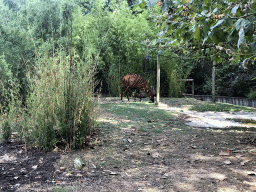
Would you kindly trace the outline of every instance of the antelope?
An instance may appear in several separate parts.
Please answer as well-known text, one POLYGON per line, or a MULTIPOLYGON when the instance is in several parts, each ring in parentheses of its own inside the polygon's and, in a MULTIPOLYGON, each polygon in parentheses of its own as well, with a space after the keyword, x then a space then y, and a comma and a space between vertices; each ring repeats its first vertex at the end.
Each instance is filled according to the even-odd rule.
POLYGON ((154 98, 155 94, 153 93, 148 85, 146 80, 145 79, 145 78, 140 75, 132 73, 129 73, 123 77, 122 82, 121 100, 122 100, 124 91, 125 92, 127 92, 127 98, 129 102, 129 97, 130 89, 137 89, 138 93, 139 91, 140 100, 141 102, 141 91, 144 91, 148 96, 152 102, 154 102, 154 98))

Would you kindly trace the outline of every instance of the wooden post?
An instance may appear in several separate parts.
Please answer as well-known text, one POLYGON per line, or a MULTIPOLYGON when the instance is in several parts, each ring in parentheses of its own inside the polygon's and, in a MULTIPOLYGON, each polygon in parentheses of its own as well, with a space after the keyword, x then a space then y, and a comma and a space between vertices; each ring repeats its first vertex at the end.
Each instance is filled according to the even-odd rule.
POLYGON ((216 102, 215 86, 215 71, 216 63, 214 60, 213 64, 212 73, 212 101, 215 102, 216 102))
POLYGON ((157 93, 156 104, 157 106, 159 104, 160 96, 160 68, 159 59, 159 55, 157 55, 157 84, 156 89, 157 93))
POLYGON ((193 78, 192 85, 192 96, 194 99, 194 80, 193 78))

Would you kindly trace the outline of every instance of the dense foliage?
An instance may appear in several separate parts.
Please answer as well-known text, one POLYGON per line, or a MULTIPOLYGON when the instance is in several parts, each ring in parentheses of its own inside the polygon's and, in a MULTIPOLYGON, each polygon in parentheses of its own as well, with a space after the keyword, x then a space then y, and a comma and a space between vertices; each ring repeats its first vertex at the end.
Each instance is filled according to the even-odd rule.
MULTIPOLYGON (((216 89, 218 94, 233 96, 248 96, 254 99, 256 95, 255 48, 256 43, 255 34, 255 1, 241 1, 229 0, 225 1, 169 0, 141 0, 61 0, 0 0, 0 111, 7 125, 14 125, 20 137, 28 144, 49 150, 61 142, 72 148, 81 147, 86 141, 86 135, 90 134, 94 124, 95 112, 93 101, 93 94, 98 91, 115 96, 120 95, 122 77, 128 73, 137 73, 145 77, 152 88, 156 86, 156 64, 158 55, 161 71, 161 96, 181 96, 184 91, 184 85, 180 79, 190 78, 195 80, 195 94, 211 94, 211 70, 213 61, 217 62, 216 77, 216 89)), ((9 127, 5 132, 5 139, 9 134, 9 127)))
POLYGON ((189 0, 173 0, 175 1, 166 0, 158 1, 153 0, 143 1, 137 6, 147 5, 152 6, 160 5, 164 13, 160 15, 154 15, 157 24, 161 29, 161 41, 165 40, 165 45, 182 47, 195 55, 190 59, 194 59, 195 68, 194 66, 190 78, 195 78, 196 90, 200 93, 204 92, 208 94, 210 91, 210 76, 209 76, 211 68, 205 66, 205 64, 214 61, 218 63, 217 70, 218 81, 216 83, 218 94, 224 94, 223 89, 233 90, 231 96, 247 96, 249 91, 255 92, 255 68, 250 66, 255 65, 256 54, 255 50, 256 40, 255 33, 256 1, 239 1, 233 0, 221 1, 203 0, 205 1, 189 0), (203 72, 206 74, 196 75, 199 68, 201 74, 204 67, 209 69, 203 72), (196 81, 198 79, 203 80, 205 85, 200 85, 202 81, 196 81), (240 67, 234 72, 234 65, 240 67), (247 74, 248 78, 242 78, 243 74, 247 74), (243 87, 243 84, 247 84, 249 86, 243 87), (243 89, 237 92, 238 88, 243 89))
MULTIPOLYGON (((75 0, 71 1, 65 0, 60 2, 56 0, 17 0, 13 1, 3 0, 0 4, 0 35, 0 75, 0 110, 6 123, 13 126, 12 130, 17 132, 19 137, 29 146, 33 146, 50 151, 55 145, 62 144, 70 148, 82 147, 86 142, 86 136, 91 133, 96 115, 93 99, 94 92, 100 90, 104 93, 119 96, 121 88, 121 78, 128 73, 137 73, 146 77, 150 86, 154 87, 156 83, 155 70, 157 47, 150 44, 153 40, 158 38, 159 29, 152 18, 151 13, 158 14, 162 13, 160 7, 151 10, 141 7, 135 11, 131 9, 138 1, 113 0, 109 1, 95 0, 75 0), (142 62, 147 55, 152 57, 151 63, 145 63, 151 65, 151 74, 144 73, 142 62)), ((180 85, 177 80, 183 75, 182 65, 177 65, 177 60, 170 59, 161 59, 162 81, 164 86, 161 93, 174 96, 180 93, 180 85)), ((3 129, 5 138, 10 134, 9 129, 3 129)), ((166 58, 174 53, 166 53, 166 58)))
POLYGON ((85 145, 87 137, 92 131, 96 114, 93 98, 95 65, 92 61, 92 51, 83 52, 86 57, 81 57, 76 49, 73 39, 73 15, 79 7, 79 2, 62 1, 61 5, 58 1, 43 1, 31 0, 29 1, 0 1, 1 22, 0 31, 0 53, 1 57, 0 68, 1 75, 0 84, 1 93, 0 98, 0 106, 2 117, 5 123, 2 130, 4 138, 7 139, 10 134, 10 130, 7 125, 12 125, 12 131, 16 132, 18 137, 24 141, 28 147, 35 147, 46 150, 50 150, 57 145, 63 145, 70 148, 77 148, 85 145))

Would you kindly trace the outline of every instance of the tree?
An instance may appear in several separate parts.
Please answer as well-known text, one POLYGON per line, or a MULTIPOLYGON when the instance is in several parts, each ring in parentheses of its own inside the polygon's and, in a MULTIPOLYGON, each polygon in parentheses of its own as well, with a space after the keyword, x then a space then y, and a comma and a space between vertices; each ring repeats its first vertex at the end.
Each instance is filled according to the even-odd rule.
POLYGON ((254 63, 256 57, 255 52, 256 41, 255 32, 255 15, 256 1, 239 1, 233 0, 221 1, 203 0, 205 1, 193 0, 179 0, 173 1, 165 0, 159 1, 149 0, 147 4, 146 1, 142 1, 138 6, 152 6, 152 2, 155 8, 160 5, 164 13, 154 16, 156 24, 161 28, 161 39, 165 38, 168 45, 181 47, 195 54, 193 58, 205 56, 210 57, 214 62, 221 63, 225 61, 225 65, 230 64, 233 62, 239 62, 241 67, 246 67, 249 65, 254 63))

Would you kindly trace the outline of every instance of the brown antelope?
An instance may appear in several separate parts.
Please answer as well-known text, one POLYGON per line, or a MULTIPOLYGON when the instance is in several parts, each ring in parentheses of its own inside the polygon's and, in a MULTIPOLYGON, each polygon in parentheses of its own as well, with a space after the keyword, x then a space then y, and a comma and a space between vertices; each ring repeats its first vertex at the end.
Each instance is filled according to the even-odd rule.
POLYGON ((127 94, 127 98, 129 102, 129 97, 130 89, 137 89, 139 93, 140 99, 141 102, 141 91, 144 91, 148 96, 153 103, 154 101, 154 94, 149 87, 145 78, 140 75, 132 73, 129 73, 123 77, 122 82, 121 101, 123 97, 123 93, 126 92, 127 94))

